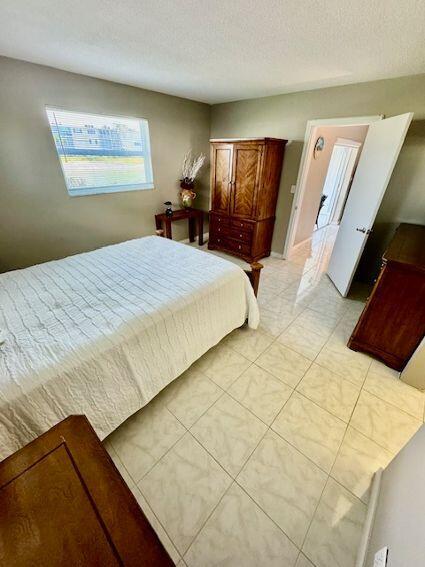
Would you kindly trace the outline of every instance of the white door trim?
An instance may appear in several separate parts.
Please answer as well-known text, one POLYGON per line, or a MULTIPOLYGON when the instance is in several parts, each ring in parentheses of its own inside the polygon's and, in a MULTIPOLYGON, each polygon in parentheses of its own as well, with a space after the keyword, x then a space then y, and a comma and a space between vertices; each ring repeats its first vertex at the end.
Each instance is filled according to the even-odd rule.
POLYGON ((384 115, 372 115, 370 116, 363 116, 340 118, 321 119, 309 120, 307 124, 304 139, 304 143, 302 153, 292 205, 288 228, 284 245, 283 258, 287 259, 290 252, 293 246, 296 230, 299 218, 299 205, 301 204, 305 189, 305 184, 306 176, 309 164, 307 158, 310 154, 309 150, 312 142, 311 136, 313 129, 319 126, 333 126, 368 125, 384 118, 384 115))
POLYGON ((337 138, 335 144, 335 145, 339 145, 344 146, 355 148, 359 148, 362 144, 363 143, 359 142, 349 139, 341 138, 337 138))

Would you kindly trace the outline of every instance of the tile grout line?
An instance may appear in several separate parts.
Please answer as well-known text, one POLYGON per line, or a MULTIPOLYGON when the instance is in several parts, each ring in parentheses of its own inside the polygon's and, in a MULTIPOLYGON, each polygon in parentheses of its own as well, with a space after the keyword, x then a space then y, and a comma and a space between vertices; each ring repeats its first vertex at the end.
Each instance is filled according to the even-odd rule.
MULTIPOLYGON (((282 439, 292 447, 298 452, 305 458, 307 459, 318 468, 325 474, 329 476, 338 454, 342 444, 342 440, 340 443, 329 471, 326 470, 309 456, 304 453, 304 452, 272 427, 274 422, 278 418, 276 418, 270 426, 271 431, 278 435, 282 439)), ((345 435, 347 429, 349 424, 343 421, 332 414, 331 414, 319 406, 316 406, 325 411, 343 423, 345 427, 344 433, 341 439, 344 439, 345 435)), ((284 405, 281 411, 283 410, 286 405, 289 401, 289 398, 284 405)), ((306 400, 311 401, 307 397, 306 400)))
POLYGON ((301 553, 301 549, 292 539, 276 522, 269 514, 268 512, 264 510, 261 506, 249 493, 238 481, 236 478, 234 482, 235 482, 238 486, 250 499, 264 514, 296 548, 301 553))
MULTIPOLYGON (((136 486, 140 491, 147 502, 153 514, 163 529, 178 553, 181 559, 184 559, 184 557, 177 548, 175 543, 165 528, 155 512, 151 504, 139 485, 142 481, 153 469, 177 444, 188 432, 192 437, 193 439, 205 449, 201 443, 195 438, 191 432, 164 403, 165 408, 173 415, 180 424, 184 427, 185 431, 182 436, 179 437, 167 450, 137 482, 134 479, 129 473, 130 478, 132 479, 136 486)), ((218 398, 208 407, 194 423, 191 427, 224 395, 225 391, 215 383, 216 386, 220 388, 222 392, 218 398)), ((203 372, 199 370, 205 377, 209 379, 203 372)), ((223 470, 225 470, 220 463, 218 463, 223 470)), ((123 467, 127 470, 125 466, 123 467)))
MULTIPOLYGON (((290 395, 278 412, 270 425, 265 422, 251 410, 247 408, 228 391, 234 383, 254 364, 257 366, 256 362, 261 355, 276 342, 279 342, 278 339, 284 331, 276 336, 275 336, 263 331, 260 332, 273 339, 268 346, 252 361, 248 359, 251 364, 235 378, 227 388, 224 388, 215 382, 207 374, 203 373, 207 378, 213 382, 216 386, 222 390, 220 396, 210 405, 204 411, 189 428, 184 425, 176 415, 166 406, 166 408, 177 420, 184 427, 185 431, 181 437, 166 451, 142 477, 139 481, 135 482, 133 478, 128 472, 129 476, 135 483, 136 487, 140 490, 138 483, 163 459, 188 432, 192 437, 229 476, 232 480, 232 481, 203 524, 184 553, 182 554, 176 549, 180 558, 184 557, 203 528, 224 497, 233 485, 233 484, 237 484, 259 508, 278 528, 291 541, 292 541, 287 535, 245 490, 238 482, 236 479, 244 468, 254 452, 269 431, 271 431, 281 437, 278 433, 271 429, 272 424, 274 423, 277 417, 292 397, 295 391, 300 395, 296 388, 304 377, 308 370, 315 361, 320 353, 329 341, 332 334, 338 325, 343 319, 346 312, 344 312, 337 321, 330 335, 327 337, 325 342, 313 360, 308 359, 310 363, 308 369, 305 371, 295 387, 290 386, 275 376, 271 373, 264 369, 263 370, 292 390, 290 395), (245 461, 238 473, 235 477, 227 472, 224 468, 193 434, 190 430, 209 409, 223 397, 226 392, 234 401, 238 403, 264 424, 267 428, 262 436, 245 461)), ((322 469, 297 448, 285 439, 286 442, 325 473, 327 477, 325 487, 331 475, 322 469)), ((302 313, 309 309, 309 304, 315 299, 313 297, 308 305, 307 303, 300 312, 285 328, 285 330, 300 317, 302 313)), ((152 512, 162 527, 172 543, 174 547, 175 545, 173 541, 152 510, 152 512)), ((298 354, 307 358, 290 347, 285 345, 281 345, 298 354)), ((230 348, 245 358, 243 354, 232 347, 230 348)), ((119 454, 117 456, 127 473, 127 469, 120 459, 119 454)), ((329 412, 311 400, 310 401, 319 407, 324 411, 329 412)), ((298 546, 294 544, 297 550, 299 550, 298 557, 302 553, 298 546)), ((349 424, 346 424, 346 428, 343 439, 345 439, 346 432, 349 424)), ((306 273, 306 274, 314 269, 313 265, 306 273)), ((317 509, 316 508, 311 520, 312 522, 317 509)), ((336 455, 338 455, 342 442, 341 442, 336 455)), ((286 287, 285 289, 277 295, 284 294, 286 287)), ((310 530, 311 521, 310 523, 306 533, 310 530)), ((311 310, 320 314, 320 312, 313 309, 311 310)), ((323 492, 322 492, 318 502, 320 502, 323 492)), ((288 284, 289 288, 292 284, 288 284)), ((149 501, 146 499, 149 505, 150 507, 149 501)), ((331 468, 332 471, 334 463, 331 468)), ((349 491, 345 486, 344 488, 349 491)))
MULTIPOLYGON (((140 492, 147 503, 150 510, 158 523, 164 531, 167 536, 181 559, 183 558, 179 551, 176 547, 174 542, 170 536, 162 523, 156 514, 151 504, 141 489, 138 483, 141 482, 144 477, 144 475, 137 483, 127 469, 123 462, 116 452, 116 455, 123 467, 127 472, 130 478, 135 486, 140 492)), ((186 433, 184 433, 183 436, 179 438, 173 446, 182 439, 182 438, 186 433)), ((155 464, 154 466, 163 458, 161 457, 155 464)), ((139 505, 143 512, 142 506, 139 505)), ((153 468, 152 466, 148 473, 153 468)), ((131 489, 132 488, 128 487, 132 493, 131 489)), ((135 498, 137 497, 133 494, 135 498)))
MULTIPOLYGON (((184 561, 186 556, 190 550, 193 545, 210 518, 218 507, 233 485, 234 485, 235 481, 233 477, 230 477, 232 480, 220 498, 217 503, 213 508, 208 516, 194 536, 182 557, 184 561)), ((207 451, 209 455, 213 458, 211 454, 207 451)))
POLYGON ((254 448, 248 456, 244 462, 236 476, 234 476, 225 469, 223 465, 219 462, 215 456, 211 454, 209 450, 195 437, 190 430, 189 432, 193 437, 210 456, 227 474, 232 480, 232 481, 221 498, 219 500, 216 505, 211 512, 196 534, 184 555, 185 555, 196 539, 206 524, 209 519, 233 484, 236 483, 236 478, 240 473, 266 434, 269 428, 268 427, 254 448))
MULTIPOLYGON (((232 475, 230 475, 234 482, 238 484, 238 485, 249 497, 262 511, 278 528, 295 546, 299 551, 301 553, 304 543, 309 531, 317 510, 317 508, 319 505, 325 488, 328 482, 330 477, 330 473, 325 471, 322 469, 308 457, 305 455, 285 439, 285 443, 286 442, 296 450, 303 456, 306 458, 322 471, 326 476, 326 480, 324 484, 324 486, 318 499, 317 504, 313 513, 307 529, 300 549, 284 531, 281 527, 277 525, 274 521, 267 513, 246 491, 239 483, 237 480, 237 478, 242 471, 245 467, 250 458, 266 435, 269 431, 271 431, 276 434, 278 433, 271 429, 271 425, 267 426, 267 428, 264 434, 248 457, 245 461, 238 474, 236 477, 232 477, 232 475)), ((271 345, 277 341, 278 337, 275 337, 273 341, 256 357, 254 361, 252 361, 251 366, 256 363, 256 362, 263 352, 268 349, 271 345)), ((327 341, 325 343, 316 356, 311 362, 309 367, 306 371, 303 376, 298 383, 299 384, 317 357, 323 349, 324 348, 327 341)), ((282 407, 280 411, 285 407, 289 400, 292 396, 294 391, 296 391, 294 388, 291 394, 291 395, 282 407)), ((210 454, 213 459, 217 462, 214 456, 209 453, 208 449, 207 449, 201 444, 202 447, 210 454)), ((305 308, 298 316, 308 308, 307 305, 305 308)), ((205 522, 200 530, 197 535, 199 535, 199 534, 201 530, 204 526, 206 522, 205 522)), ((192 545, 197 536, 195 536, 195 537, 190 545, 192 545)), ((341 319, 337 320, 339 321, 342 320, 343 316, 342 314, 341 319)), ((348 426, 348 423, 346 423, 346 430, 348 426)), ((235 380, 236 381, 240 377, 243 373, 235 380)), ((235 350, 237 349, 232 349, 239 353, 240 354, 242 354, 235 350)), ((215 510, 218 505, 217 503, 217 506, 213 509, 215 510)), ((282 438, 279 434, 277 435, 281 438, 282 438)), ((335 327, 335 329, 338 324, 338 322, 335 327)), ((274 419, 272 423, 276 421, 274 419)), ((231 386, 230 384, 229 389, 231 386)), ((289 348, 291 347, 286 347, 289 348)), ((297 351, 292 351, 295 352, 297 351)), ((301 353, 296 353, 299 354, 301 353)), ((323 409, 325 408, 320 408, 323 409)), ((328 410, 323 410, 326 411, 328 410)))
MULTIPOLYGON (((314 519, 318 508, 323 496, 324 491, 329 481, 329 478, 333 478, 330 474, 334 465, 339 452, 342 445, 342 440, 339 447, 333 463, 329 473, 324 471, 327 476, 326 481, 324 485, 319 498, 318 499, 317 504, 313 513, 304 537, 303 541, 301 545, 300 552, 301 553, 309 532, 314 519)), ((309 367, 304 374, 303 378, 300 381, 297 386, 298 386, 301 381, 310 368, 324 348, 329 341, 333 333, 346 314, 346 310, 338 320, 338 321, 333 330, 330 336, 326 341, 312 361, 309 367)), ((351 420, 351 415, 350 420, 346 423, 346 427, 345 432, 343 438, 344 439, 349 425, 351 420)), ((355 404, 354 405, 352 413, 357 405, 358 399, 363 388, 361 388, 355 404)), ((300 313, 297 318, 308 308, 308 304, 300 313)), ((294 389, 295 392, 299 390, 294 389)), ((276 343, 277 337, 274 342, 276 343)), ((289 348, 291 347, 286 347, 289 348)), ((292 398, 292 393, 291 396, 292 398)), ((317 406, 320 407, 322 406, 317 406)), ((320 408, 323 409, 325 408, 320 408)))
MULTIPOLYGON (((365 388, 363 382, 362 388, 362 392, 363 390, 366 392, 370 395, 373 396, 383 402, 387 404, 393 408, 397 409, 408 416, 420 421, 422 420, 422 417, 418 417, 418 416, 411 413, 389 401, 374 393, 365 388)), ((366 377, 365 380, 366 382, 366 377)))
MULTIPOLYGON (((267 428, 264 433, 261 437, 256 445, 245 460, 238 473, 235 477, 226 470, 217 460, 215 456, 211 454, 209 450, 197 439, 189 429, 188 431, 194 438, 222 469, 232 478, 232 482, 226 492, 229 490, 233 483, 236 483, 249 497, 259 508, 278 528, 295 546, 298 550, 298 547, 281 528, 276 523, 267 513, 246 491, 236 480, 239 475, 244 468, 251 457, 261 442, 269 431, 273 431, 270 426, 262 420, 261 421, 265 424, 267 428)), ((194 538, 186 551, 183 555, 183 559, 190 547, 191 547, 208 520, 224 497, 224 493, 222 497, 213 509, 207 519, 201 527, 194 538)), ((261 352, 245 371, 242 372, 228 387, 228 389, 250 368, 261 355, 264 351, 268 349, 274 341, 267 347, 261 352)), ((215 403, 226 393, 233 398, 228 392, 227 390, 224 390, 222 395, 213 403, 215 403)), ((289 400, 289 399, 285 402, 280 411, 282 411, 283 408, 289 400)), ((252 412, 249 412, 258 419, 261 419, 252 412)), ((295 390, 293 389, 290 398, 295 390)), ((236 401, 240 404, 239 400, 234 400, 236 401)), ((201 415, 204 415, 207 410, 201 415)), ((195 422, 191 427, 197 423, 195 422)), ((237 350, 238 354, 241 354, 237 350)), ((298 451, 300 450, 294 448, 298 451)), ((249 411, 248 408, 245 408, 249 411)))
MULTIPOLYGON (((201 446, 220 467, 232 480, 228 488, 225 492, 226 493, 235 480, 234 478, 222 465, 194 435, 191 430, 191 429, 209 410, 215 404, 228 392, 213 381, 202 371, 198 370, 200 372, 222 390, 220 396, 207 408, 188 429, 169 408, 164 404, 166 408, 177 420, 185 428, 185 432, 177 440, 152 466, 140 479, 137 483, 129 473, 130 477, 140 491, 147 502, 153 514, 167 535, 179 554, 181 559, 184 559, 184 556, 205 524, 207 520, 203 524, 190 544, 187 550, 181 555, 175 543, 157 516, 151 504, 139 485, 141 482, 153 469, 175 446, 187 433, 201 446)), ((211 515, 221 501, 225 494, 223 494, 216 506, 212 509, 211 515)), ((229 387, 246 371, 244 371, 229 386, 229 387)), ((254 363, 251 363, 248 369, 254 363)), ((252 452, 248 458, 251 456, 252 452)))

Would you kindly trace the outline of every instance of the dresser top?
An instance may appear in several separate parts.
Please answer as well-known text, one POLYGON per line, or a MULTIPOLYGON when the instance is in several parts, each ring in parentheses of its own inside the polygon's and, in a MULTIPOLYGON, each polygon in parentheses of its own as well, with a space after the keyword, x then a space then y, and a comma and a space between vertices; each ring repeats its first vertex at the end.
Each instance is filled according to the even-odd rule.
POLYGON ((425 269, 425 226, 421 225, 409 224, 403 223, 398 228, 387 250, 384 255, 384 259, 388 262, 395 262, 415 266, 421 269, 425 269))

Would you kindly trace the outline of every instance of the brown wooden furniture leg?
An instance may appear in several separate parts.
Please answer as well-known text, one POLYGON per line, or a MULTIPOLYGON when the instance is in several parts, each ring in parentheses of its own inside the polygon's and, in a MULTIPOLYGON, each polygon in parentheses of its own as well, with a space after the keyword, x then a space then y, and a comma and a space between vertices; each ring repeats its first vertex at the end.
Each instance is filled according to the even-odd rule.
POLYGON ((171 221, 168 217, 165 221, 165 230, 166 236, 168 239, 172 239, 172 232, 171 221))
POLYGON ((260 273, 263 267, 262 263, 254 262, 250 264, 251 268, 251 270, 250 271, 246 270, 245 271, 249 278, 254 291, 255 296, 257 296, 259 286, 260 278, 260 273))
POLYGON ((194 217, 189 216, 188 220, 189 240, 190 242, 194 242, 195 240, 195 221, 194 217))
POLYGON ((198 217, 198 242, 199 246, 202 246, 204 242, 203 241, 203 214, 201 213, 198 217))

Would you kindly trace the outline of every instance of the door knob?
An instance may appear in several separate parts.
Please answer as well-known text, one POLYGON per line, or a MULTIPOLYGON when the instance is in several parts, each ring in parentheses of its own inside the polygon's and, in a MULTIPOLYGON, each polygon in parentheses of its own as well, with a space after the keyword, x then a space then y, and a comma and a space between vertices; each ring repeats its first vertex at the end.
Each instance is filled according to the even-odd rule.
POLYGON ((364 228, 365 227, 359 228, 357 226, 356 231, 366 234, 370 234, 372 231, 372 229, 368 229, 364 228))

